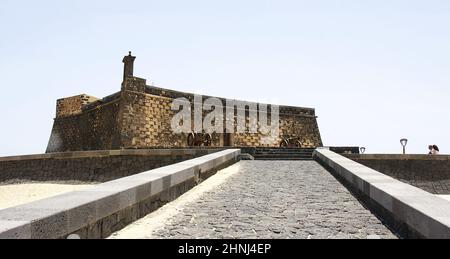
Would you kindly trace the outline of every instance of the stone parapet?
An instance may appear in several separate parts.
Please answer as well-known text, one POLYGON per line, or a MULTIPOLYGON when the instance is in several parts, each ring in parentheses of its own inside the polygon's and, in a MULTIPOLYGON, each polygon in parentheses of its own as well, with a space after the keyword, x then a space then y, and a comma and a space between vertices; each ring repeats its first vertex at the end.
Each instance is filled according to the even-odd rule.
POLYGON ((60 181, 93 182, 105 182, 143 172, 149 170, 220 151, 222 149, 150 149, 148 150, 116 150, 57 153, 26 156, 6 157, 0 158, 0 183, 31 181, 49 182, 60 181))
POLYGON ((57 118, 68 116, 76 115, 82 113, 82 108, 86 105, 96 101, 99 100, 95 97, 84 94, 76 96, 61 99, 57 100, 57 104, 56 115, 57 118))
POLYGON ((395 179, 333 152, 325 149, 317 149, 314 154, 315 159, 324 166, 346 185, 350 189, 370 208, 377 214, 392 228, 403 237, 410 238, 450 239, 450 202, 444 199, 413 186, 399 181, 395 179))
POLYGON ((439 155, 435 156, 427 155, 406 155, 384 154, 366 154, 362 155, 344 155, 348 158, 401 181, 412 185, 434 194, 442 194, 440 195, 450 194, 450 156, 446 155, 439 155))
POLYGON ((196 185, 196 184, 214 174, 219 170, 237 162, 241 151, 236 149, 222 151, 176 164, 98 185, 91 188, 66 194, 0 211, 0 239, 52 239, 65 238, 74 233, 82 238, 105 238, 129 224, 145 216, 168 202, 172 201, 196 185))

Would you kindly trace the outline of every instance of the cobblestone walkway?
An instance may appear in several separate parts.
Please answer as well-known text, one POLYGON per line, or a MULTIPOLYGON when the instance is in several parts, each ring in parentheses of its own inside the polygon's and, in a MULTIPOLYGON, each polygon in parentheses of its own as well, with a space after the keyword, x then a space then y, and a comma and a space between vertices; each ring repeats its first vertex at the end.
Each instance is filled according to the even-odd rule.
MULTIPOLYGON (((137 229, 141 228, 141 233, 131 237, 126 235, 126 229, 122 237, 133 238, 141 238, 145 237, 156 238, 249 238, 253 239, 272 238, 282 239, 286 238, 305 239, 328 238, 354 238, 358 239, 375 238, 396 238, 371 212, 366 209, 328 172, 314 161, 243 161, 234 166, 239 170, 217 187, 203 193, 196 198, 184 203, 177 208, 177 212, 159 228, 154 229, 151 233, 145 233, 145 225, 152 224, 148 218, 134 224, 137 229)), ((115 237, 121 238, 120 231, 115 237)))

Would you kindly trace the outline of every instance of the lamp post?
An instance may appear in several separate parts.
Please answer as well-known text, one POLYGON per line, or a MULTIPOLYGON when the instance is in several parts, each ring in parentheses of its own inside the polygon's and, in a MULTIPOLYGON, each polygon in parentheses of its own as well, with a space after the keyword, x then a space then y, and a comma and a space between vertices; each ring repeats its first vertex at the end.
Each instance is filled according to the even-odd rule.
POLYGON ((400 140, 400 142, 403 148, 403 154, 406 154, 406 147, 408 143, 408 139, 404 138, 400 140))
POLYGON ((360 153, 363 154, 366 152, 366 148, 365 147, 361 147, 360 149, 360 153))

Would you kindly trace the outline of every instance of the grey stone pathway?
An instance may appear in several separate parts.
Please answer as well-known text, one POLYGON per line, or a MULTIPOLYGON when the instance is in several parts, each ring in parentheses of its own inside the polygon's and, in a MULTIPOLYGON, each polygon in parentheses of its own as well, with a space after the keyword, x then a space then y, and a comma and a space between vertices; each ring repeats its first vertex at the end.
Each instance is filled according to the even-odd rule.
POLYGON ((207 192, 181 209, 176 216, 161 228, 152 233, 152 238, 220 238, 283 239, 287 238, 302 239, 333 238, 356 239, 379 238, 397 238, 370 211, 366 209, 328 172, 317 163, 312 161, 242 161, 239 164, 239 171, 228 179, 222 185, 207 192))

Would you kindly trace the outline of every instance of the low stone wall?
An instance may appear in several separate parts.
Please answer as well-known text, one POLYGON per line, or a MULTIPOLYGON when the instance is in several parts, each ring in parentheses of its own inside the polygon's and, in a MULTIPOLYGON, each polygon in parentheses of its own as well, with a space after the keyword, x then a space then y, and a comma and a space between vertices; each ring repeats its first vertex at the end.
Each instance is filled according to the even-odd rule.
POLYGON ((314 154, 315 159, 325 167, 333 174, 357 196, 389 226, 404 238, 450 239, 450 202, 444 199, 418 188, 402 182, 326 149, 317 149, 314 154))
POLYGON ((151 149, 147 150, 129 150, 95 151, 77 152, 59 153, 27 156, 7 157, 0 158, 0 183, 28 181, 51 182, 59 181, 100 182, 105 182, 176 163, 208 154, 220 151, 222 149, 151 149))
POLYGON ((434 194, 450 194, 450 156, 442 155, 437 156, 423 155, 371 155, 344 155, 348 158, 401 181, 412 185, 434 194))
POLYGON ((50 239, 65 238, 72 234, 76 234, 82 238, 105 238, 140 218, 144 217, 168 202, 172 201, 196 185, 196 184, 214 174, 219 170, 236 163, 240 154, 240 150, 234 149, 219 152, 165 167, 109 182, 87 189, 66 194, 24 205, 0 211, 0 239, 50 239))
POLYGON ((326 147, 330 150, 336 153, 341 154, 360 154, 360 148, 358 147, 326 147))

